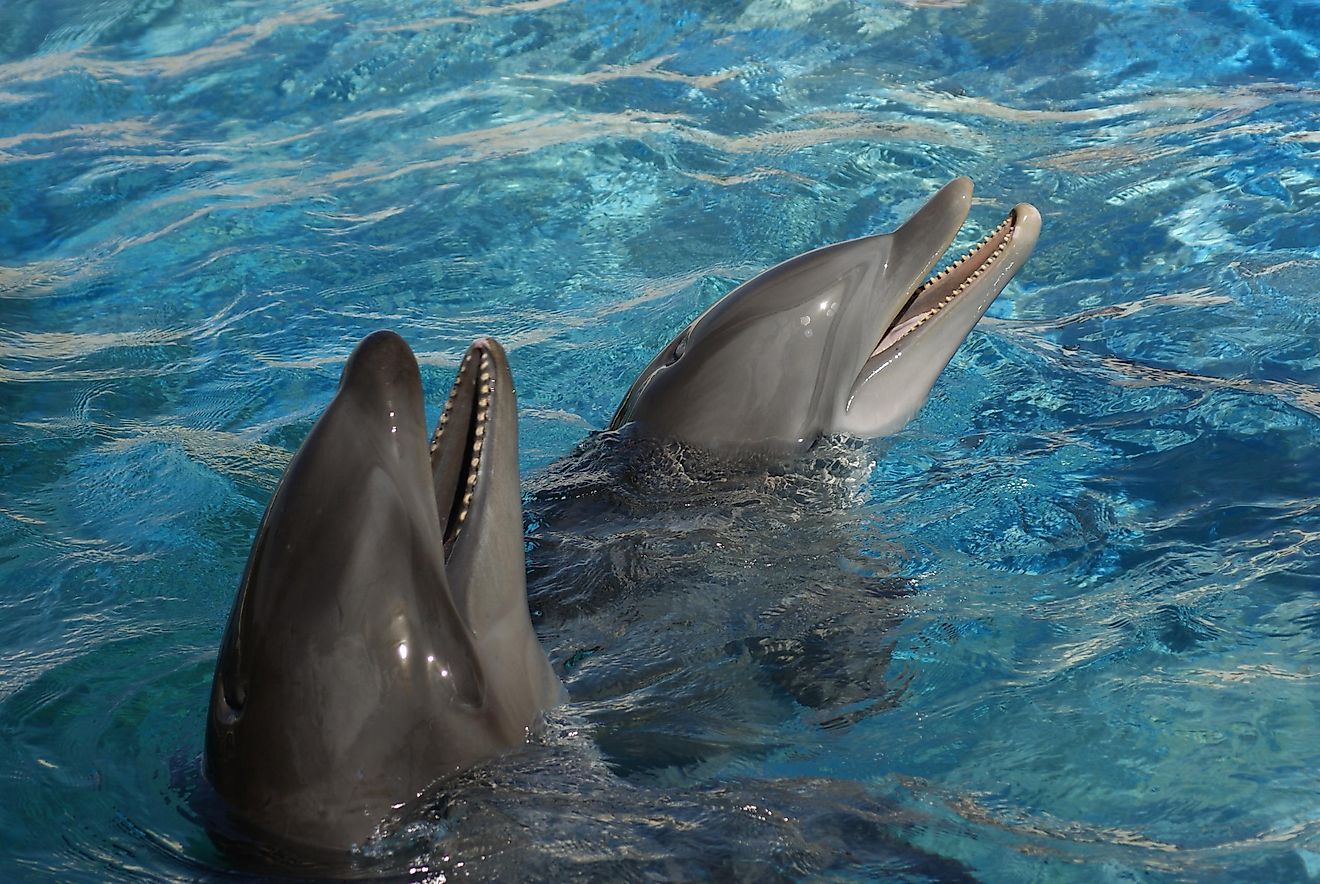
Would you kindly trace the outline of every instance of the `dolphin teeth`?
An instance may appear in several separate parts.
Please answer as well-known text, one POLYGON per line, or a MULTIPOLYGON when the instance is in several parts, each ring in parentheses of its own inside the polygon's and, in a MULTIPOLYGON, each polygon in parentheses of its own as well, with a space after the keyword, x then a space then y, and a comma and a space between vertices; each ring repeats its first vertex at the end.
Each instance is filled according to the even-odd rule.
POLYGON ((495 383, 495 364, 485 349, 474 345, 463 357, 452 389, 442 411, 431 445, 431 454, 435 455, 444 443, 442 433, 456 432, 466 437, 455 441, 455 445, 463 444, 467 451, 461 457, 466 475, 458 480, 459 486, 455 491, 463 495, 451 503, 455 513, 445 532, 446 547, 453 543, 466 522, 478 482, 478 475, 482 462, 484 442, 488 434, 495 383), (474 396, 469 415, 461 422, 465 425, 452 430, 459 397, 474 396))
POLYGON ((435 431, 432 438, 431 447, 431 454, 436 451, 442 435, 452 415, 456 398, 459 394, 462 382, 473 355, 468 351, 461 362, 453 387, 444 405, 435 431))
POLYGON ((916 288, 909 297, 909 301, 872 351, 872 357, 894 345, 949 305, 987 274, 991 265, 1001 258, 1012 241, 1015 230, 1015 216, 1011 213, 956 260, 944 267, 916 288), (913 316, 923 302, 927 305, 920 316, 913 316), (968 266, 977 255, 981 256, 975 267, 968 266))

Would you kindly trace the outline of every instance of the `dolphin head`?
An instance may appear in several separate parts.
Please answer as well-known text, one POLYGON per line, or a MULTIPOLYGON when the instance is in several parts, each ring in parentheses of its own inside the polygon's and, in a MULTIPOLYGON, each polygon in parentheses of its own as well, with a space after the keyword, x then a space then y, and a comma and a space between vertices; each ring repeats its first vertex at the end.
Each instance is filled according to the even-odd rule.
POLYGON ((829 246, 792 258, 738 287, 700 315, 658 354, 632 385, 610 424, 612 430, 631 422, 642 435, 677 440, 696 448, 722 453, 796 451, 808 447, 822 436, 841 432, 870 438, 898 431, 924 403, 933 384, 966 335, 1033 250, 1040 228, 1040 215, 1031 205, 1019 204, 998 227, 967 254, 933 278, 926 279, 959 230, 971 205, 972 182, 960 177, 944 187, 897 230, 829 246))
POLYGON ((337 393, 287 467, 263 518, 225 630, 213 682, 205 746, 205 774, 238 822, 278 842, 339 851, 364 842, 386 816, 418 795, 433 781, 522 742, 543 711, 558 702, 561 689, 536 639, 527 612, 518 484, 514 393, 504 353, 495 342, 473 344, 428 452, 419 369, 406 343, 392 332, 376 332, 360 343, 345 365, 337 393))

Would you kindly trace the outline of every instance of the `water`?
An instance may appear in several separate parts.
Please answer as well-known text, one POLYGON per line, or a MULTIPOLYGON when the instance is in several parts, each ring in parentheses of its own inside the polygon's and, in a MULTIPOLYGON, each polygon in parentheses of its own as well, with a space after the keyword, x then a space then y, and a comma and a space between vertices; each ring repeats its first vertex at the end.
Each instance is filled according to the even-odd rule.
POLYGON ((214 652, 256 523, 284 464, 324 404, 355 340, 385 325, 413 343, 436 411, 469 339, 492 332, 508 347, 518 379, 531 530, 531 591, 542 635, 574 697, 527 752, 475 772, 362 864, 426 876, 974 877, 985 880, 1313 880, 1320 876, 1320 719, 1316 680, 1320 576, 1320 314, 1314 308, 1320 259, 1320 8, 1294 2, 982 2, 514 3, 8 0, 0 12, 0 862, 5 878, 197 878, 233 870, 199 822, 192 802, 214 652), (867 445, 839 444, 782 476, 629 472, 594 440, 636 372, 698 310, 759 269, 818 244, 887 229, 958 173, 978 182, 967 243, 1025 199, 1046 218, 1038 252, 951 363, 925 410, 900 437, 867 445))

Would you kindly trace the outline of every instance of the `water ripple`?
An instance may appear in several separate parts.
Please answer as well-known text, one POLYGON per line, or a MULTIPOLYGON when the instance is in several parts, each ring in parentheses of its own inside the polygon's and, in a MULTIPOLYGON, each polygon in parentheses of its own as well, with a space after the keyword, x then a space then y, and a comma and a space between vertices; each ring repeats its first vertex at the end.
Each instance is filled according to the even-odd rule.
POLYGON ((232 873, 190 807, 215 644, 265 501, 362 334, 390 325, 416 347, 433 413, 471 337, 495 333, 515 359, 530 504, 588 499, 603 480, 618 508, 591 523, 533 526, 532 583, 543 635, 576 698, 540 743, 445 795, 376 859, 450 876, 829 877, 1302 880, 1320 869, 1314 713, 1320 513, 1313 485, 1320 433, 1320 321, 1313 308, 1320 220, 1316 143, 1317 20, 1304 4, 829 2, 762 0, 730 6, 555 0, 512 2, 16 2, 0 10, 0 451, 0 511, 0 856, 30 877, 193 877, 232 873), (1032 263, 956 356, 919 419, 893 441, 827 451, 798 474, 749 483, 675 462, 620 482, 607 457, 562 459, 608 418, 631 378, 683 323, 759 269, 823 243, 887 229, 957 173, 979 185, 965 244, 1022 198, 1042 208, 1046 231, 1032 263))

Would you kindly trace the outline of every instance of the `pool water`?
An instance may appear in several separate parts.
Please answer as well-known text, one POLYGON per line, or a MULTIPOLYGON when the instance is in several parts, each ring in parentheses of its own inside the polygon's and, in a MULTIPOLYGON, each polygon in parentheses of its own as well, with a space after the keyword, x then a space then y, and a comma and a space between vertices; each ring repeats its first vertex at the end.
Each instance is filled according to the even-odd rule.
POLYGON ((434 415, 471 337, 493 333, 509 351, 519 389, 532 601, 541 635, 572 696, 531 747, 441 787, 425 811, 358 857, 361 869, 435 880, 516 876, 1300 881, 1320 879, 1320 193, 1320 6, 1290 0, 703 2, 328 0, 6 0, 0 15, 0 877, 72 880, 208 878, 235 870, 196 812, 197 766, 215 651, 256 525, 282 468, 332 393, 345 355, 371 329, 395 328, 416 348, 434 415), (827 242, 890 229, 947 180, 964 173, 978 184, 964 247, 1024 200, 1045 216, 1037 253, 958 352, 917 419, 899 436, 866 444, 837 439, 784 472, 730 475, 700 465, 630 462, 601 430, 637 371, 695 313, 762 268, 827 242))

